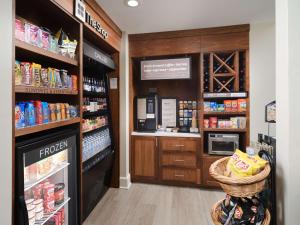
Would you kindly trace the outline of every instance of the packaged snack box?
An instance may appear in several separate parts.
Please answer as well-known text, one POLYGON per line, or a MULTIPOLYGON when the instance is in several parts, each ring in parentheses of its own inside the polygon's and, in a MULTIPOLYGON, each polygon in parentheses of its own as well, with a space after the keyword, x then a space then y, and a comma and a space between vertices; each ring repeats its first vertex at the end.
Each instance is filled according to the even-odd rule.
POLYGON ((231 102, 233 101, 229 100, 224 100, 225 110, 227 112, 231 112, 232 108, 232 103, 231 102))
POLYGON ((246 99, 238 99, 238 111, 241 112, 245 112, 247 108, 247 104, 246 99))
POLYGON ((231 103, 231 111, 233 112, 237 112, 238 110, 238 101, 236 100, 232 100, 231 103))

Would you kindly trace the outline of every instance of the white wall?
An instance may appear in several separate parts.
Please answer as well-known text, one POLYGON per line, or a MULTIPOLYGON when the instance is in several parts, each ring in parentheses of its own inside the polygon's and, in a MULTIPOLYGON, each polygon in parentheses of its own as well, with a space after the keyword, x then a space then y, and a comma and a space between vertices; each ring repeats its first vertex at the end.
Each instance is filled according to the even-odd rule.
POLYGON ((130 186, 129 161, 129 71, 128 38, 128 34, 123 31, 122 38, 120 57, 120 187, 128 189, 130 186))
MULTIPOLYGON (((251 24, 250 29, 250 119, 251 117, 250 126, 250 141, 256 141, 258 133, 268 134, 268 125, 265 121, 265 105, 271 101, 275 100, 275 22, 270 22, 266 23, 251 24)), ((276 129, 275 124, 270 124, 270 135, 275 137, 276 133, 276 129)))
POLYGON ((299 134, 300 122, 299 85, 300 81, 299 70, 300 48, 299 38, 300 34, 300 25, 299 27, 300 16, 299 12, 300 6, 300 0, 276 0, 276 84, 277 114, 277 159, 278 209, 278 224, 293 225, 299 224, 299 215, 300 208, 299 204, 300 194, 300 167, 299 134))
POLYGON ((0 177, 1 181, 0 196, 0 225, 10 225, 12 216, 12 196, 11 191, 12 193, 12 24, 13 20, 12 15, 12 0, 0 0, 0 19, 1 23, 0 30, 1 37, 0 46, 0 94, 0 125, 1 129, 0 134, 0 141, 1 145, 0 154, 0 177))

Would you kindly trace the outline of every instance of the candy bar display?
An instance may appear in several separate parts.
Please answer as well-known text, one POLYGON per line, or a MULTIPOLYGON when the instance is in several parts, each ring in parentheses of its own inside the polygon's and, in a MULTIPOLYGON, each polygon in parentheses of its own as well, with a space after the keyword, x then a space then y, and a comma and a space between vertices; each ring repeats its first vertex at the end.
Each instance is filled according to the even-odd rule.
POLYGON ((83 138, 83 153, 82 160, 83 162, 89 159, 100 152, 105 149, 111 145, 111 141, 109 129, 108 128, 102 131, 87 135, 83 138))
POLYGON ((192 118, 195 117, 196 119, 197 111, 197 105, 196 101, 179 101, 179 126, 181 127, 185 126, 190 127, 192 126, 192 118))
POLYGON ((246 117, 230 117, 230 119, 220 119, 216 117, 209 117, 209 119, 204 119, 204 128, 210 128, 233 129, 245 129, 246 127, 246 117))
POLYGON ((40 64, 25 62, 20 62, 16 60, 15 63, 15 85, 23 85, 37 87, 53 88, 66 89, 77 91, 78 90, 77 79, 77 75, 73 75, 69 74, 67 70, 62 69, 58 69, 47 67, 49 68, 43 68, 40 64))
POLYGON ((100 110, 106 110, 107 108, 107 103, 106 98, 92 98, 86 97, 84 98, 83 99, 83 104, 82 109, 83 107, 83 112, 96 112, 100 110))
POLYGON ((82 128, 83 126, 83 132, 86 132, 103 127, 104 126, 108 125, 108 117, 106 116, 99 116, 97 117, 92 117, 88 119, 83 119, 82 128))
POLYGON ((49 51, 57 53, 70 58, 75 58, 75 54, 77 45, 77 41, 75 40, 71 41, 64 31, 61 28, 55 35, 48 29, 43 27, 39 27, 33 24, 28 22, 21 18, 15 18, 15 35, 16 39, 49 51))
POLYGON ((247 108, 247 104, 246 99, 238 99, 236 100, 224 100, 224 102, 220 104, 216 102, 204 102, 203 104, 204 108, 204 112, 246 112, 247 108))
POLYGON ((238 198, 227 195, 225 200, 222 202, 219 216, 219 220, 222 224, 235 225, 242 225, 261 224, 265 217, 265 211, 266 209, 264 200, 265 198, 263 194, 258 194, 252 197, 246 198, 238 198))
POLYGON ((78 117, 79 114, 77 106, 73 106, 66 103, 51 103, 43 102, 38 100, 36 101, 24 102, 20 102, 16 104, 15 109, 15 125, 17 129, 22 128, 38 125, 45 124, 52 122, 69 119, 73 118, 78 117))
POLYGON ((83 80, 83 90, 89 92, 98 93, 102 93, 102 94, 106 93, 105 83, 104 80, 100 80, 95 78, 88 77, 84 77, 83 80))

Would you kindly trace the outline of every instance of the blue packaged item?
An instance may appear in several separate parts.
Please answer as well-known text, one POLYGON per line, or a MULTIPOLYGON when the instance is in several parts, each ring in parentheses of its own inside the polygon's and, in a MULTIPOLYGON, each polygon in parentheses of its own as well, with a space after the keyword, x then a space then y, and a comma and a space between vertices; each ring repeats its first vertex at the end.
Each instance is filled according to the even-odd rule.
POLYGON ((218 108, 217 108, 219 112, 224 112, 225 110, 225 105, 223 104, 218 104, 218 108))
POLYGON ((35 111, 34 104, 31 102, 27 102, 25 106, 25 122, 26 126, 32 126, 36 125, 35 120, 35 111))
POLYGON ((42 111, 43 119, 43 123, 49 123, 49 107, 47 102, 42 102, 42 111))
POLYGON ((217 103, 215 102, 211 102, 210 105, 211 111, 217 111, 217 103))
POLYGON ((24 103, 20 103, 15 106, 15 125, 17 129, 24 128, 25 126, 25 116, 24 118, 25 110, 25 105, 24 103))

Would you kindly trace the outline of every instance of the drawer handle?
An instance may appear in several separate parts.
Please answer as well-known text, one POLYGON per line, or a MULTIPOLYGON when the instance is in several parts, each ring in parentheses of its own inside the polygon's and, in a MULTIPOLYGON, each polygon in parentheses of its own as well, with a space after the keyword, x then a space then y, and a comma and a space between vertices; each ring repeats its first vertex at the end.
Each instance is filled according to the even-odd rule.
POLYGON ((184 145, 180 144, 182 145, 178 144, 174 146, 177 147, 184 147, 184 145))
POLYGON ((175 160, 175 162, 184 162, 186 160, 182 160, 179 159, 175 160))
POLYGON ((178 177, 184 177, 184 175, 182 174, 176 174, 173 176, 178 177))

